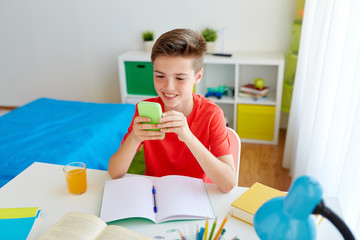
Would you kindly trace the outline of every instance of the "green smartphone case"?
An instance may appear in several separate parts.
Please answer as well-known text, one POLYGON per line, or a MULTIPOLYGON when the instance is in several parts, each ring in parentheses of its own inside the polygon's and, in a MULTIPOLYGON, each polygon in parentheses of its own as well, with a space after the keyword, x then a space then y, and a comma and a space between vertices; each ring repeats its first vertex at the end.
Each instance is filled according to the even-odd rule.
MULTIPOLYGON (((159 103, 143 101, 140 101, 138 104, 139 117, 140 116, 144 117, 148 117, 152 120, 150 122, 146 122, 146 123, 155 124, 159 123, 159 118, 163 117, 162 116, 162 111, 161 106, 159 103)), ((148 129, 151 131, 158 131, 161 129, 148 129)), ((165 132, 163 136, 164 138, 165 134, 165 132)))

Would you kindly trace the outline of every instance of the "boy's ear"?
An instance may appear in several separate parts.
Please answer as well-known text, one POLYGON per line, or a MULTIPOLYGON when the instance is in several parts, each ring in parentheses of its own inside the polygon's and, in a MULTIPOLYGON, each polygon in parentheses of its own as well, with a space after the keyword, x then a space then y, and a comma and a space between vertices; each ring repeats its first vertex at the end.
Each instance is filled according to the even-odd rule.
POLYGON ((200 81, 202 77, 203 73, 203 69, 202 67, 196 75, 195 80, 195 84, 198 84, 200 81))

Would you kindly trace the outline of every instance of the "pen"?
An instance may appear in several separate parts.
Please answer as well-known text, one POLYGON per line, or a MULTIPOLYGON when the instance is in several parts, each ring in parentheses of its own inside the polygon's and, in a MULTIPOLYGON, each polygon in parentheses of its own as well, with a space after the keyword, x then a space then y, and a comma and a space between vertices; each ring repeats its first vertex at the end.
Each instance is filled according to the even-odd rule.
POLYGON ((156 193, 154 186, 153 185, 152 192, 154 200, 154 212, 157 213, 157 208, 155 195, 156 193))
POLYGON ((208 218, 207 216, 205 224, 205 228, 204 233, 203 240, 206 240, 207 239, 208 227, 208 218))
POLYGON ((230 212, 224 219, 217 232, 214 238, 214 239, 218 239, 219 236, 228 218, 230 214, 230 212))
POLYGON ((208 240, 212 240, 212 236, 213 236, 217 221, 217 216, 213 223, 209 238, 208 240))
POLYGON ((203 240, 204 228, 205 227, 201 227, 200 229, 199 236, 199 240, 203 240))

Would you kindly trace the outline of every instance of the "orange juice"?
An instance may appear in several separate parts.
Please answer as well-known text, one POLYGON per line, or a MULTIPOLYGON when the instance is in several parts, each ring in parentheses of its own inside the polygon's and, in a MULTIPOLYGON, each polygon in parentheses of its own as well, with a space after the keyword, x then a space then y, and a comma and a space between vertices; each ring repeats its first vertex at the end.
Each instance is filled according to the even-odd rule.
POLYGON ((79 194, 85 192, 87 188, 86 169, 86 167, 82 168, 77 168, 70 170, 64 170, 68 188, 69 192, 75 194, 79 194))

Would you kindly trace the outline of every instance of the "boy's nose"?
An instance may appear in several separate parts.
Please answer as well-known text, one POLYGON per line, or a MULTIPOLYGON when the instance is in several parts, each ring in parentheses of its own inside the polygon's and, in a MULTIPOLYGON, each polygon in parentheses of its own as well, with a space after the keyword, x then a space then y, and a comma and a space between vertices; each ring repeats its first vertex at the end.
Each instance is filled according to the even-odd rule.
POLYGON ((170 79, 169 79, 166 84, 166 88, 170 89, 174 89, 175 87, 174 81, 170 79))

